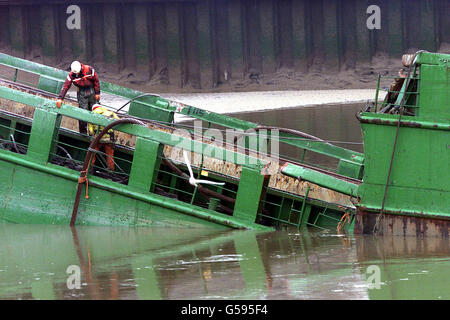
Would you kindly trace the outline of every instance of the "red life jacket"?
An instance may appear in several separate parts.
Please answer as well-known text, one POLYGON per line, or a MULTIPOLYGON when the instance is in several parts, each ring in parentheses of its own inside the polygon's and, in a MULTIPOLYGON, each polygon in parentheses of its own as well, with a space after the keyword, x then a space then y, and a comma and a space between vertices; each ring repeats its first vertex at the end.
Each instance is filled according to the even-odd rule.
POLYGON ((62 100, 64 98, 72 83, 76 86, 80 88, 86 88, 93 87, 95 94, 100 94, 100 85, 97 73, 95 71, 91 66, 87 65, 81 64, 81 71, 77 74, 70 72, 66 79, 60 94, 59 96, 62 100))

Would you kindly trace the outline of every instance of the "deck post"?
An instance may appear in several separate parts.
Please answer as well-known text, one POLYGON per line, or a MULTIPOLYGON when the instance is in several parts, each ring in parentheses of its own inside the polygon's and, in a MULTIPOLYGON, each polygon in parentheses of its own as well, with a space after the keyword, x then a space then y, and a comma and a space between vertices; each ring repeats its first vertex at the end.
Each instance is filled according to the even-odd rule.
POLYGON ((37 162, 45 163, 48 161, 50 153, 55 151, 56 145, 55 140, 58 134, 62 116, 56 113, 46 110, 40 108, 36 108, 34 114, 34 118, 31 130, 27 154, 29 158, 37 162))
POLYGON ((153 192, 154 188, 154 183, 156 180, 161 161, 161 157, 163 149, 163 144, 158 143, 158 142, 138 137, 136 143, 130 174, 128 185, 141 191, 148 192, 153 192))
POLYGON ((289 222, 290 220, 292 210, 294 202, 294 200, 290 198, 284 197, 283 196, 279 211, 279 215, 278 217, 280 220, 289 222))
POLYGON ((261 202, 264 198, 265 192, 269 179, 266 179, 266 176, 262 175, 259 170, 243 166, 238 187, 234 209, 234 213, 233 216, 237 218, 249 221, 254 222, 259 211, 261 202))
POLYGON ((309 184, 308 186, 303 200, 301 211, 299 217, 299 224, 298 222, 299 227, 306 227, 308 223, 309 216, 311 211, 311 207, 310 205, 306 203, 308 195, 309 195, 310 188, 309 184))

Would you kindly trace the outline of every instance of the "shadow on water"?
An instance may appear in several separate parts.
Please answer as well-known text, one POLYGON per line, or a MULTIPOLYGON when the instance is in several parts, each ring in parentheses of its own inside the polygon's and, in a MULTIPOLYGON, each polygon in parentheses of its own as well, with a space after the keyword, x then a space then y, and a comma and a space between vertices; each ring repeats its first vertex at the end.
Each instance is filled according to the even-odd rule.
POLYGON ((331 233, 292 230, 267 232, 239 231, 226 231, 218 233, 214 230, 204 229, 79 227, 75 228, 60 226, 0 224, 0 299, 246 299, 449 299, 449 278, 447 272, 450 266, 448 242, 436 239, 356 237, 331 233), (79 269, 79 290, 75 287, 79 269))

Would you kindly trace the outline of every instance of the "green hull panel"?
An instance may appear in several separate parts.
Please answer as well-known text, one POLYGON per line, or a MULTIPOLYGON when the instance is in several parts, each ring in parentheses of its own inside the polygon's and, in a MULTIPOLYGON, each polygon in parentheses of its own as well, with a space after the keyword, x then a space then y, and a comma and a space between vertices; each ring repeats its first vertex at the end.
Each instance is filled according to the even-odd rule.
MULTIPOLYGON (((247 222, 242 222, 232 217, 220 217, 218 213, 194 206, 153 194, 142 195, 141 199, 131 191, 129 193, 135 196, 127 196, 125 191, 107 189, 106 185, 99 187, 93 186, 103 179, 94 177, 88 189, 89 199, 84 198, 85 192, 84 187, 78 214, 77 225, 87 225, 96 226, 103 225, 126 226, 150 226, 201 228, 208 227, 218 229, 238 228, 265 229, 266 227, 247 222), (162 205, 157 205, 162 200, 162 205), (179 205, 179 210, 174 209, 179 205)), ((72 179, 68 179, 61 176, 15 164, 8 161, 0 160, 0 178, 8 183, 1 184, 0 192, 3 196, 0 200, 0 219, 6 222, 16 223, 69 225, 75 199, 77 183, 72 179)), ((60 168, 54 168, 55 172, 60 168)))
MULTIPOLYGON (((445 145, 449 143, 450 131, 422 128, 400 127, 394 160, 392 164, 392 173, 390 179, 388 193, 385 200, 385 210, 400 213, 419 213, 433 217, 446 217, 450 220, 450 191, 448 182, 450 181, 450 162, 448 149, 445 145)), ((393 147, 396 126, 362 123, 367 164, 364 173, 363 183, 358 190, 361 201, 360 206, 373 209, 381 209, 393 147)))

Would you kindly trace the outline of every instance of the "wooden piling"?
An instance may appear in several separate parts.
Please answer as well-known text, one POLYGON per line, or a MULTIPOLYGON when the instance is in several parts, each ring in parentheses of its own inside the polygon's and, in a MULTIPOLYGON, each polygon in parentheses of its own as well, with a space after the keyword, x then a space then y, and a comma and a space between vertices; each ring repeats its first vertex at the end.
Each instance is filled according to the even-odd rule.
POLYGON ((344 66, 346 70, 359 70, 358 66, 369 64, 374 55, 383 53, 397 59, 407 50, 424 49, 430 51, 439 50, 442 45, 450 42, 448 17, 450 10, 446 0, 208 0, 187 2, 183 1, 120 1, 94 0, 77 4, 81 11, 81 29, 69 29, 66 23, 71 14, 66 12, 68 5, 52 3, 38 4, 26 1, 12 5, 0 3, 0 20, 8 27, 0 29, 0 44, 2 51, 24 58, 59 67, 67 65, 74 60, 80 60, 97 67, 100 75, 107 70, 119 79, 158 86, 170 84, 180 88, 206 90, 226 84, 236 87, 245 87, 251 83, 266 85, 273 82, 265 81, 281 70, 294 71, 294 79, 301 79, 303 74, 321 72, 336 73, 344 66), (367 8, 371 5, 379 5, 381 16, 381 29, 369 30, 367 26, 367 8))

